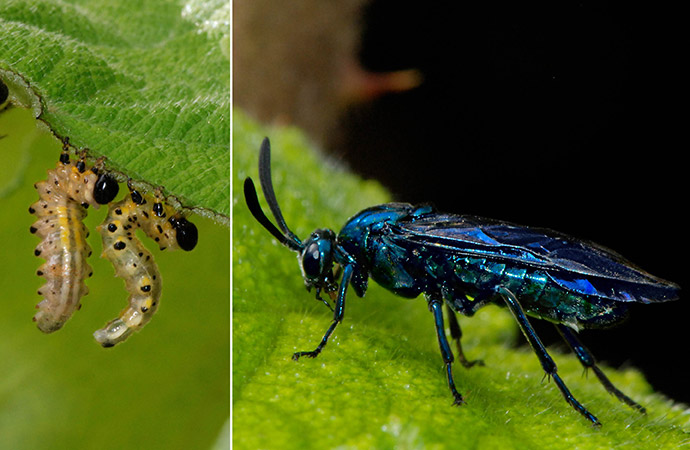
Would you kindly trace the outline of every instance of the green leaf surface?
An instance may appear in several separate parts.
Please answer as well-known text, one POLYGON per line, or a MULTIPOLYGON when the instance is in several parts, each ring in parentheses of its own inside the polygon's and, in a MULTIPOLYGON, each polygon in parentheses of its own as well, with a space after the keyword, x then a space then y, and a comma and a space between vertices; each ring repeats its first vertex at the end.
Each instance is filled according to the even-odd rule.
MULTIPOLYGON (((197 449, 229 447, 229 434, 226 428, 230 407, 229 320, 229 229, 197 215, 190 218, 199 228, 199 245, 192 251, 160 252, 150 239, 143 237, 142 241, 152 252, 159 266, 163 284, 160 309, 144 329, 113 349, 104 349, 92 338, 92 333, 118 314, 126 305, 128 296, 122 279, 114 277, 113 265, 99 256, 102 246, 96 227, 106 217, 106 210, 90 208, 85 223, 91 232, 88 242, 94 253, 89 260, 95 274, 86 281, 91 293, 82 299, 82 308, 58 331, 50 335, 42 334, 31 320, 40 297, 36 292, 45 282, 35 274, 43 260, 34 256, 33 250, 40 240, 28 230, 36 218, 28 213, 28 207, 39 198, 33 183, 46 179, 46 171, 55 167, 61 145, 23 108, 12 108, 0 114, 0 153, 4 157, 0 170, 0 240, 3 244, 0 281, 3 291, 3 308, 0 323, 0 449, 24 450, 87 449, 197 449)), ((126 189, 122 184, 119 200, 126 189)))
POLYGON ((164 187, 164 192, 199 213, 227 223, 229 214, 230 71, 229 52, 229 4, 223 1, 111 0, 6 0, 0 3, 0 77, 10 88, 13 103, 27 107, 58 137, 68 136, 76 148, 89 147, 91 156, 107 156, 107 167, 122 174, 121 179, 131 178, 150 187, 164 187))
POLYGON ((302 239, 318 226, 339 230, 348 217, 369 206, 387 201, 389 196, 375 183, 360 180, 316 153, 297 129, 261 127, 236 110, 233 127, 233 442, 236 449, 418 448, 423 449, 523 449, 682 448, 690 445, 689 415, 685 409, 654 393, 636 370, 617 371, 604 367, 614 384, 647 407, 648 415, 640 415, 608 394, 594 377, 582 377, 582 367, 573 355, 550 349, 561 375, 576 396, 604 423, 601 429, 594 428, 565 402, 554 384, 547 381, 535 354, 528 348, 513 348, 517 327, 507 311, 489 305, 472 318, 461 318, 467 357, 484 359, 486 366, 469 369, 454 366, 456 381, 468 404, 452 408, 432 318, 423 299, 400 299, 372 282, 364 299, 349 292, 344 320, 317 359, 290 360, 293 352, 314 349, 332 320, 332 313, 305 290, 294 254, 280 245, 252 218, 244 203, 242 184, 247 175, 257 180, 258 149, 263 136, 271 137, 274 188, 287 223, 302 239))

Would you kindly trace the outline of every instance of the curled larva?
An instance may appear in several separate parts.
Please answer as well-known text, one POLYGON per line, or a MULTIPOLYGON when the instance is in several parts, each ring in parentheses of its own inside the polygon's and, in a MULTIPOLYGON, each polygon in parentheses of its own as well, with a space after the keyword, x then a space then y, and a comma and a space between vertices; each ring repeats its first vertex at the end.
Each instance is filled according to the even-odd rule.
POLYGON ((130 188, 130 194, 124 200, 110 205, 107 218, 98 228, 102 236, 103 246, 103 254, 113 265, 117 276, 125 280, 126 288, 129 293, 128 306, 120 313, 119 317, 109 322, 101 329, 94 333, 95 339, 104 347, 111 347, 127 339, 133 332, 138 330, 148 323, 157 309, 161 294, 161 276, 152 255, 143 245, 134 233, 138 227, 149 237, 155 240, 162 250, 180 248, 192 251, 199 237, 195 225, 189 222, 171 207, 162 203, 158 194, 155 198, 143 196, 130 188))
POLYGON ((37 221, 30 227, 30 231, 42 239, 34 251, 35 255, 45 259, 45 263, 38 268, 37 275, 45 278, 46 282, 37 292, 45 298, 36 306, 38 310, 33 319, 41 331, 49 333, 60 329, 76 309, 80 308, 80 299, 89 292, 84 282, 86 277, 91 276, 91 269, 86 260, 92 251, 86 241, 88 233, 82 221, 87 214, 86 208, 90 205, 94 207, 111 202, 118 192, 118 183, 107 174, 99 174, 103 162, 98 161, 94 167, 87 170, 83 153, 78 161, 70 161, 68 152, 69 142, 65 137, 61 155, 56 168, 48 171, 47 180, 36 183, 35 187, 39 194, 39 200, 29 208, 29 212, 37 216, 37 221))

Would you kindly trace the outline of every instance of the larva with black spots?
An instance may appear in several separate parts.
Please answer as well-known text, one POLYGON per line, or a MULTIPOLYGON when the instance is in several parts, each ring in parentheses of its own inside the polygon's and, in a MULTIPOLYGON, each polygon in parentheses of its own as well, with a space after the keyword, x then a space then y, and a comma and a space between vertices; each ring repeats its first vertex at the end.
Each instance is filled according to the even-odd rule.
POLYGON ((111 347, 127 339, 134 331, 138 331, 149 322, 159 306, 162 285, 160 273, 151 253, 145 248, 135 234, 135 230, 139 228, 149 237, 158 243, 161 250, 181 248, 188 251, 195 247, 198 239, 198 232, 195 225, 188 221, 172 207, 162 203, 160 193, 154 198, 142 195, 130 187, 130 194, 121 201, 110 205, 107 218, 98 228, 102 236, 103 254, 114 266, 116 276, 123 278, 129 293, 128 305, 119 316, 94 333, 95 339, 104 347, 111 347))
POLYGON ((30 231, 42 239, 34 251, 35 255, 45 259, 45 263, 38 268, 37 275, 45 278, 46 282, 37 292, 45 298, 36 306, 38 310, 33 319, 41 331, 50 333, 60 329, 80 305, 80 298, 88 293, 84 280, 91 275, 91 269, 86 260, 92 251, 86 241, 88 233, 83 223, 89 204, 95 208, 111 202, 117 194, 119 187, 117 181, 102 171, 102 160, 97 161, 94 167, 86 169, 84 151, 77 161, 71 161, 68 154, 69 142, 66 137, 63 142, 63 149, 56 168, 48 171, 47 179, 34 185, 39 194, 39 200, 29 208, 29 212, 37 216, 37 221, 30 227, 30 231))

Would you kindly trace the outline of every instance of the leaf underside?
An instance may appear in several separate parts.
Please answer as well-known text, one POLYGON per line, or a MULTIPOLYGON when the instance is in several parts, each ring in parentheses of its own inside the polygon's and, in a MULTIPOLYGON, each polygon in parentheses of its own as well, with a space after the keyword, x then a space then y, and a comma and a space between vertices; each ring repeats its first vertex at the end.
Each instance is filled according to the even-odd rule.
POLYGON ((121 181, 130 178, 144 186, 163 188, 165 194, 176 198, 183 206, 227 224, 229 220, 230 67, 229 60, 229 7, 222 2, 190 3, 163 1, 71 1, 9 0, 0 4, 0 76, 10 88, 12 104, 29 108, 59 138, 68 137, 77 150, 88 147, 91 157, 106 156, 106 168, 120 174, 121 181))

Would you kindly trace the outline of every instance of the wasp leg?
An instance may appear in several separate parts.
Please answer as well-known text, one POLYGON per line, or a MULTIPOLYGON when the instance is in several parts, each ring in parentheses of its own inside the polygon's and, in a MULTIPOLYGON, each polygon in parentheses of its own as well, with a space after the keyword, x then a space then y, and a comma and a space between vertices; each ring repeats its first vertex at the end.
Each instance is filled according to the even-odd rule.
POLYGON ((446 307, 448 318, 450 331, 452 339, 455 341, 457 349, 457 360, 466 368, 470 368, 476 365, 481 366, 485 365, 483 361, 479 359, 475 360, 468 360, 463 351, 461 343, 462 332, 455 313, 450 306, 446 302, 446 307))
POLYGON ((442 302, 435 299, 429 299, 429 308, 434 316, 435 325, 441 353, 443 360, 446 365, 448 384, 454 399, 453 405, 460 405, 465 403, 463 397, 456 389, 452 372, 452 365, 454 358, 446 337, 443 319, 442 302))
POLYGON ((584 346, 573 331, 565 325, 557 324, 556 327, 561 335, 571 348, 585 369, 592 369, 601 383, 609 393, 617 397, 620 401, 637 410, 642 414, 646 414, 646 409, 616 388, 596 364, 596 360, 589 350, 584 346))
POLYGON ((597 418, 592 414, 579 402, 575 399, 563 381, 557 373, 557 366, 547 352, 541 341, 527 319, 516 297, 511 291, 502 286, 497 289, 497 293, 501 295, 518 323, 520 328, 539 360, 547 376, 552 378, 561 392, 566 401, 577 411, 596 426, 602 425, 597 418))
POLYGON ((294 353, 292 359, 296 361, 303 356, 314 358, 319 355, 325 345, 338 324, 341 322, 344 316, 345 299, 348 283, 349 285, 353 272, 353 265, 347 265, 343 271, 343 276, 335 305, 334 316, 333 320, 316 349, 312 351, 303 351, 294 353))

